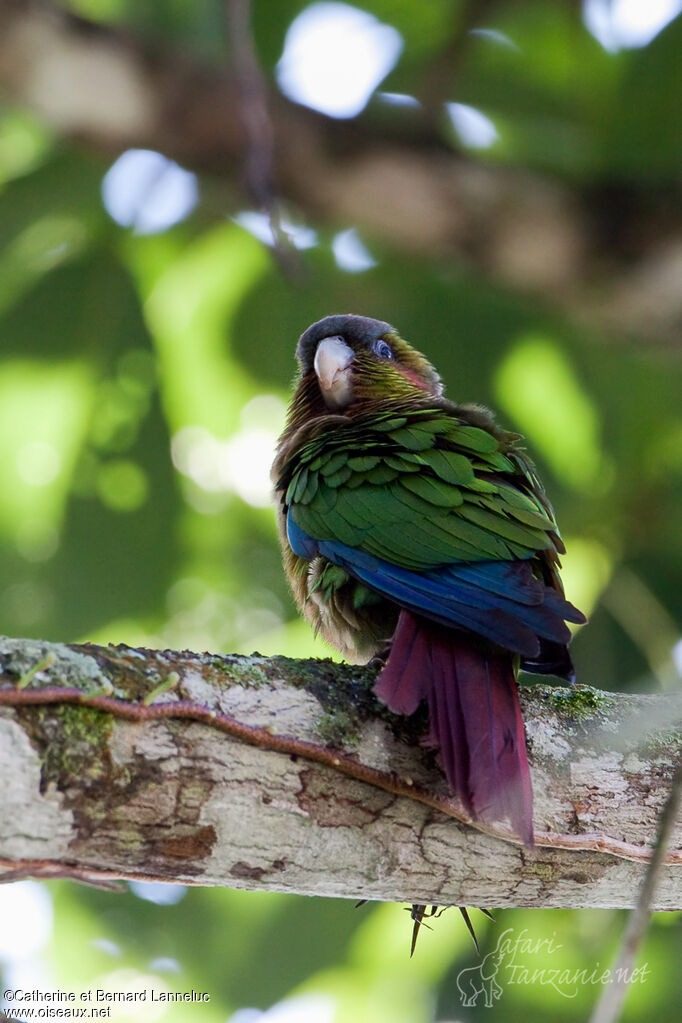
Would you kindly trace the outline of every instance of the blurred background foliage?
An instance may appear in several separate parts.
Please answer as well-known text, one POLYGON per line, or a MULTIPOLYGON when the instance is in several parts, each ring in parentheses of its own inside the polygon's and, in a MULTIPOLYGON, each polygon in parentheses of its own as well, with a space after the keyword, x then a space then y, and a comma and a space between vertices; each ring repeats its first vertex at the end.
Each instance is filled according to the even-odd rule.
MULTIPOLYGON (((437 365, 453 398, 494 406, 503 424, 525 434, 555 507, 568 546, 564 573, 569 597, 591 615, 573 644, 579 679, 603 688, 642 691, 678 685, 682 652, 682 399, 679 349, 594 333, 528 297, 497 286, 456 260, 405 255, 350 223, 316 222, 294 210, 288 229, 306 273, 294 282, 273 257, 266 217, 248 207, 227 206, 216 175, 197 178, 159 154, 112 154, 59 137, 47 121, 6 99, 0 107, 0 601, 2 629, 8 635, 297 656, 330 655, 297 618, 281 573, 267 473, 293 375, 295 339, 307 325, 329 312, 354 311, 390 321, 437 365)), ((454 911, 437 920, 408 963, 410 922, 397 906, 353 909, 350 903, 228 891, 136 886, 126 895, 28 883, 0 892, 3 919, 33 921, 33 937, 0 945, 3 985, 206 990, 212 1002, 190 1008, 200 1020, 410 1023, 486 1018, 486 1007, 461 1008, 455 976, 478 958, 454 911)), ((460 3, 455 0, 369 0, 346 62, 359 79, 364 36, 379 38, 360 103, 380 134, 385 123, 410 125, 413 97, 428 99, 433 66, 460 18, 472 23, 453 50, 448 102, 442 112, 442 143, 478 162, 528 168, 603 195, 645 193, 652 203, 678 185, 682 153, 681 20, 677 3, 460 3)), ((64 6, 212 66, 226 62, 225 12, 218 0, 135 3, 130 0, 74 0, 64 6)), ((623 920, 619 913, 515 910, 476 923, 485 953, 507 927, 562 944, 561 952, 532 955, 527 966, 584 969, 611 963, 623 920)), ((660 914, 646 942, 649 982, 632 986, 624 1019, 673 1018, 681 997, 678 918, 660 914)), ((288 34, 299 15, 327 20, 343 6, 281 0, 253 5, 254 40, 266 78, 292 90, 288 34)), ((584 1018, 600 987, 582 983, 572 997, 548 984, 507 984, 496 1012, 504 1020, 584 1018)), ((187 1006, 139 1007, 122 1019, 186 1019, 187 1006)))

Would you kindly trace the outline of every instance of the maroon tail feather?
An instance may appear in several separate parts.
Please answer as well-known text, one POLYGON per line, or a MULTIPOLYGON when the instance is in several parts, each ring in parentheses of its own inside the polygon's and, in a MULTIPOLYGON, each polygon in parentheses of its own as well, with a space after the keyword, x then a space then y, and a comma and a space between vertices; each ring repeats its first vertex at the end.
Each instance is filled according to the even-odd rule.
POLYGON ((413 714, 422 699, 427 699, 430 725, 429 742, 439 748, 443 767, 450 786, 470 813, 481 820, 496 821, 507 818, 514 830, 528 846, 533 846, 532 792, 523 725, 512 655, 502 650, 487 649, 467 633, 445 628, 402 609, 389 658, 375 685, 375 693, 394 713, 413 714))

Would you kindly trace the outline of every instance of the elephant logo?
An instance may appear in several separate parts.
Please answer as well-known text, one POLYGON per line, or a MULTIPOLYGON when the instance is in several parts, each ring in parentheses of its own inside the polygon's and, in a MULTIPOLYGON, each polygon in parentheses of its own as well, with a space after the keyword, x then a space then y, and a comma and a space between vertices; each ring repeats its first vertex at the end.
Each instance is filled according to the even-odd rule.
POLYGON ((499 945, 495 950, 487 954, 477 966, 466 968, 460 971, 456 980, 460 994, 463 1007, 471 1007, 476 1005, 479 997, 483 994, 486 1007, 493 1007, 494 1001, 502 997, 503 989, 496 979, 497 974, 505 954, 505 950, 500 951, 499 945))

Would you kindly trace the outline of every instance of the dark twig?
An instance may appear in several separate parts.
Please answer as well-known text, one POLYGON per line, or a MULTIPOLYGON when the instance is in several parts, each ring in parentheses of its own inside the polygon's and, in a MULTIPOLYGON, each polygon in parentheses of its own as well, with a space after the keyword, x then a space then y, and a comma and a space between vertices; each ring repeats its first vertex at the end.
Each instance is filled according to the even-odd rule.
MULTIPOLYGON (((0 885, 26 879, 45 880, 66 880, 100 889, 120 892, 122 881, 159 882, 170 883, 167 878, 156 873, 149 873, 137 870, 127 869, 123 872, 92 866, 84 866, 52 860, 34 859, 16 860, 0 856, 0 885)), ((181 884, 199 886, 202 882, 183 877, 181 884)))
POLYGON ((281 224, 278 204, 275 197, 274 174, 274 136, 268 105, 268 89, 256 54, 250 22, 251 8, 250 0, 226 0, 226 7, 232 68, 238 96, 239 111, 246 138, 245 173, 247 188, 260 208, 267 214, 273 241, 273 251, 284 271, 293 279, 301 279, 301 267, 296 251, 281 224))
POLYGON ((424 82, 419 96, 430 122, 438 127, 442 117, 442 106, 444 102, 456 99, 457 75, 467 48, 471 43, 470 33, 474 28, 481 27, 490 9, 494 6, 495 0, 470 0, 466 4, 457 6, 457 14, 442 48, 436 56, 424 78, 424 82))
POLYGON ((663 865, 666 861, 666 849, 678 816, 682 795, 682 758, 678 764, 673 777, 669 795, 660 817, 660 823, 656 840, 635 907, 630 913, 617 961, 612 972, 612 983, 606 985, 592 1015, 590 1023, 617 1023, 628 989, 628 983, 651 918, 651 907, 658 879, 663 865))
POLYGON ((56 880, 70 880, 83 885, 105 891, 116 892, 125 891, 125 882, 117 876, 108 877, 104 875, 100 876, 87 868, 72 867, 45 861, 23 861, 19 864, 8 869, 1 870, 12 861, 0 859, 0 884, 8 884, 27 879, 56 880))
MULTIPOLYGON (((407 778, 360 763, 352 757, 312 742, 272 732, 269 728, 249 725, 198 703, 182 700, 154 704, 132 703, 102 694, 90 695, 76 688, 51 685, 40 689, 18 689, 14 686, 0 689, 0 706, 22 707, 55 704, 74 704, 94 708, 126 720, 140 722, 165 719, 186 719, 202 722, 228 735, 262 749, 303 757, 313 762, 325 765, 340 773, 381 789, 394 795, 403 796, 443 812, 450 817, 494 838, 516 845, 523 844, 518 836, 508 828, 498 824, 489 824, 473 819, 453 797, 439 795, 407 778)), ((566 834, 555 832, 535 831, 535 846, 584 851, 597 851, 635 862, 648 862, 653 854, 651 849, 598 833, 566 834)), ((670 864, 682 864, 682 849, 674 849, 665 855, 663 862, 670 864)))

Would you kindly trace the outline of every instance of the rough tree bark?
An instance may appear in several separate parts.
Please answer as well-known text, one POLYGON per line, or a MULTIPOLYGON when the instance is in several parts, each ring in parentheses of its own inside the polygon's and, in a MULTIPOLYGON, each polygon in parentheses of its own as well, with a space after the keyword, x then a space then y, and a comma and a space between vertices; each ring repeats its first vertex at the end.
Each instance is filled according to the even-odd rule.
MULTIPOLYGON (((633 906, 681 747, 682 699, 679 694, 640 696, 601 693, 590 687, 525 686, 522 696, 535 794, 537 846, 533 852, 514 843, 504 828, 481 830, 450 799, 433 754, 418 745, 425 721, 393 718, 371 695, 375 670, 317 661, 78 646, 4 639, 0 643, 0 863, 5 876, 71 876, 83 879, 137 878, 419 903, 550 907, 633 906)), ((678 823, 652 908, 682 908, 682 828, 678 823)))
MULTIPOLYGON (((507 287, 541 298, 587 327, 677 347, 682 313, 682 205, 677 187, 627 190, 620 183, 611 197, 607 188, 581 186, 521 169, 475 161, 453 151, 439 133, 413 113, 388 120, 375 108, 350 121, 328 118, 290 102, 273 88, 268 95, 273 130, 274 180, 278 194, 315 223, 360 227, 365 234, 400 250, 441 258, 454 258, 507 287)), ((184 53, 164 51, 123 31, 92 23, 37 0, 0 0, 0 93, 38 112, 57 132, 112 155, 134 145, 157 149, 192 169, 218 175, 227 192, 224 205, 235 209, 249 201, 243 173, 253 155, 236 69, 199 65, 184 53)))

